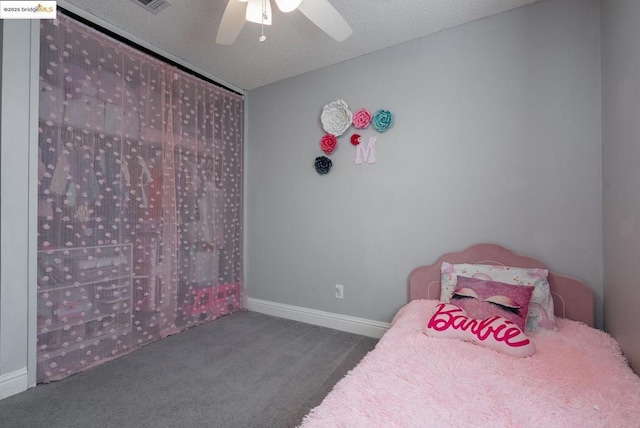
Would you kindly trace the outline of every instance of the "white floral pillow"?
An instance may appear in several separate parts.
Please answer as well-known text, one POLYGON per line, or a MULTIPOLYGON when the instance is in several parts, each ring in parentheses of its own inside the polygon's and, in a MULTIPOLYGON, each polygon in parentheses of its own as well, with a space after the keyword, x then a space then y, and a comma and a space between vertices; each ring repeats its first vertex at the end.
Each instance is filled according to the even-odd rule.
POLYGON ((523 268, 476 264, 451 264, 444 261, 441 266, 441 292, 440 301, 448 303, 456 286, 458 276, 501 282, 514 285, 533 286, 534 290, 530 301, 526 325, 526 331, 532 333, 542 329, 551 330, 556 330, 553 302, 547 277, 549 272, 545 269, 533 268, 523 268))

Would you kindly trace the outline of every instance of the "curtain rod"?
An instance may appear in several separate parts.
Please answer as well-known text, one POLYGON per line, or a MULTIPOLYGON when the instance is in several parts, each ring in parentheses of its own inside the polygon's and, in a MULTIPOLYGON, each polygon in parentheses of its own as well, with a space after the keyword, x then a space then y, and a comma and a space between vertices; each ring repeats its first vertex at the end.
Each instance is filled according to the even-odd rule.
POLYGON ((183 71, 209 83, 238 95, 244 97, 244 94, 211 79, 154 51, 143 46, 90 20, 68 10, 63 7, 58 6, 56 10, 94 29, 99 31, 120 42, 138 50, 159 60, 169 64, 183 71))

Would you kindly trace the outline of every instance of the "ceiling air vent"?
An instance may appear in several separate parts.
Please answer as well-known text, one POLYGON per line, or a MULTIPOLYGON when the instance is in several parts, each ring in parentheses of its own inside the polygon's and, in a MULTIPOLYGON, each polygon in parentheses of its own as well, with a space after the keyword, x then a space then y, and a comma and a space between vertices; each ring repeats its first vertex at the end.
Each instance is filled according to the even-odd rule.
POLYGON ((162 10, 171 5, 171 3, 167 0, 131 0, 135 3, 154 14, 158 13, 162 10))

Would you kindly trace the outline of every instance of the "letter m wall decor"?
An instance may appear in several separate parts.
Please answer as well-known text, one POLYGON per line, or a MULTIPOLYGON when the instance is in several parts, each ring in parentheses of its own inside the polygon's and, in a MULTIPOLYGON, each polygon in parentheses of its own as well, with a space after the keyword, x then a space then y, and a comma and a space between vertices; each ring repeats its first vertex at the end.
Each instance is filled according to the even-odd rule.
POLYGON ((376 163, 375 149, 376 141, 376 137, 374 136, 369 138, 369 140, 366 144, 362 143, 356 146, 355 164, 357 165, 365 163, 373 164, 376 163))

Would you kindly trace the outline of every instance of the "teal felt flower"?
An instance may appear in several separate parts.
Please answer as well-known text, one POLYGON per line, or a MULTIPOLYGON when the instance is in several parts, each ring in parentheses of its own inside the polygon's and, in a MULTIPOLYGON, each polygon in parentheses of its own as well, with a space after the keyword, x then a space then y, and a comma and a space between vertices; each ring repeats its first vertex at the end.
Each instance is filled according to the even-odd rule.
POLYGON ((392 125, 393 121, 393 116, 391 112, 387 110, 381 109, 376 112, 372 120, 373 126, 378 132, 384 132, 392 125))

